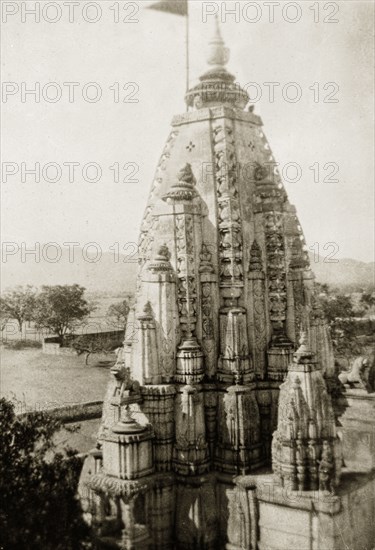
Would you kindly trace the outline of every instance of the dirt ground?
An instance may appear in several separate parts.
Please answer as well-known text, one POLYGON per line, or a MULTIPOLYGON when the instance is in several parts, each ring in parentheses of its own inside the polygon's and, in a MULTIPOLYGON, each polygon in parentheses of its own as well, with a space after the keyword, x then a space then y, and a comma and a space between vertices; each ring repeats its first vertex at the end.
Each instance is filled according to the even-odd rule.
POLYGON ((0 352, 0 395, 12 400, 15 404, 17 413, 33 410, 41 410, 92 401, 103 400, 109 376, 109 368, 115 361, 115 355, 99 356, 95 355, 90 357, 88 366, 85 366, 85 358, 76 356, 70 357, 46 355, 39 349, 26 349, 18 351, 7 349, 1 345, 0 352))

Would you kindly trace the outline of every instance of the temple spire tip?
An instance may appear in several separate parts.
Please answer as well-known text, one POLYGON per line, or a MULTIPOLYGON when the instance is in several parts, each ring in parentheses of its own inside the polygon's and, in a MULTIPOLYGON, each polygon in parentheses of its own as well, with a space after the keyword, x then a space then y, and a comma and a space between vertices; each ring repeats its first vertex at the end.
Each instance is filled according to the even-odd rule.
POLYGON ((223 68, 228 63, 230 54, 229 50, 226 46, 222 36, 221 31, 219 20, 216 14, 214 21, 214 33, 212 37, 209 42, 209 52, 207 60, 208 64, 213 66, 217 68, 223 68))

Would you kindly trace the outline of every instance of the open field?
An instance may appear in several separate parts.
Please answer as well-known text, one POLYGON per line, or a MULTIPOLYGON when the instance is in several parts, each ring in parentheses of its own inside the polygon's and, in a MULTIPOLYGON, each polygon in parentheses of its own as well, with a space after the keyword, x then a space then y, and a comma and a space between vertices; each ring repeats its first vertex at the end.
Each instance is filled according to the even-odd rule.
POLYGON ((74 356, 70 357, 46 355, 39 349, 26 349, 18 351, 10 350, 1 345, 0 391, 0 395, 15 401, 17 414, 31 410, 40 410, 64 406, 91 401, 98 401, 103 399, 109 377, 109 368, 115 361, 115 355, 97 355, 89 357, 89 366, 85 366, 85 356, 74 356))

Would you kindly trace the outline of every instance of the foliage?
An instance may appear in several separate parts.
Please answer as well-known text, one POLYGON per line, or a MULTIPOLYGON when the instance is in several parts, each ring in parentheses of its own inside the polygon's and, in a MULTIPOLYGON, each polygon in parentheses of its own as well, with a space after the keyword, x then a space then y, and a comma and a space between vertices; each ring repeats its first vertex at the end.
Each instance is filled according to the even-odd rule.
POLYGON ((338 322, 338 320, 349 319, 355 317, 350 297, 343 295, 335 295, 330 297, 322 302, 324 313, 327 320, 331 325, 338 322))
POLYGON ((62 342, 66 334, 73 331, 78 325, 84 321, 94 308, 84 297, 85 288, 78 285, 79 284, 69 285, 43 286, 38 296, 35 312, 33 317, 37 327, 47 329, 58 336, 62 342))
POLYGON ((88 334, 80 336, 73 341, 72 346, 76 351, 78 355, 85 354, 85 364, 88 365, 88 360, 91 354, 100 353, 107 354, 112 352, 119 347, 119 343, 114 341, 110 336, 97 334, 93 335, 88 334))
POLYGON ((120 329, 125 328, 126 323, 130 308, 128 300, 123 300, 123 301, 116 303, 110 305, 107 311, 106 316, 116 328, 120 329))
POLYGON ((1 297, 0 300, 0 325, 1 333, 3 332, 6 327, 6 326, 11 318, 10 315, 3 306, 2 299, 1 297))
POLYGON ((24 322, 32 320, 36 302, 36 291, 33 286, 27 285, 26 287, 18 286, 12 290, 8 290, 3 293, 0 299, 0 304, 2 331, 5 327, 6 323, 8 319, 14 319, 18 322, 19 329, 22 333, 22 327, 24 322))
POLYGON ((320 285, 321 294, 319 296, 320 302, 326 319, 330 326, 333 345, 336 355, 346 358, 348 362, 356 356, 362 353, 362 345, 358 335, 358 325, 350 296, 338 294, 331 294, 327 285, 320 285))
POLYGON ((360 303, 360 305, 363 309, 363 314, 367 314, 375 308, 375 293, 365 292, 363 292, 361 296, 360 303))
POLYGON ((18 550, 22 548, 30 550, 80 550, 89 547, 89 528, 83 521, 79 503, 76 494, 78 481, 83 461, 72 451, 67 449, 62 453, 57 453, 53 441, 54 434, 62 427, 60 422, 44 413, 36 413, 20 416, 15 415, 13 403, 1 398, 0 403, 0 445, 1 449, 0 466, 0 547, 9 550, 18 550))

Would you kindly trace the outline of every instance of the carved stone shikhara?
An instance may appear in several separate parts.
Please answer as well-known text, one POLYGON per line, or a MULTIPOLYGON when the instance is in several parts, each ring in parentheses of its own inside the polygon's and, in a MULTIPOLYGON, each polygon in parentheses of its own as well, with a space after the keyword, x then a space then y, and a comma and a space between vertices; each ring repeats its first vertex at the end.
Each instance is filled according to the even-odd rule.
MULTIPOLYGON (((333 496, 329 504, 314 500, 312 492, 333 493, 340 483, 341 456, 331 401, 324 379, 335 375, 332 349, 328 330, 315 299, 314 284, 302 231, 294 208, 289 202, 257 114, 244 110, 249 98, 224 68, 229 57, 218 30, 211 44, 210 62, 213 67, 185 97, 191 111, 173 119, 173 128, 160 160, 141 227, 138 277, 135 308, 129 316, 123 349, 112 371, 98 439, 100 450, 94 451, 95 466, 87 482, 93 497, 92 520, 98 535, 98 548, 144 549, 195 549, 260 550, 292 547, 289 538, 276 535, 277 542, 267 539, 272 528, 273 501, 287 513, 296 511, 281 492, 285 489, 302 493, 301 510, 318 510, 319 514, 339 513, 340 507, 333 496), (272 499, 262 487, 272 483, 272 499)), ((332 550, 341 550, 332 537, 316 547, 332 550)), ((361 383, 362 377, 349 374, 345 382, 361 383)))
POLYGON ((280 478, 283 484, 288 483, 291 489, 304 491, 325 490, 330 489, 331 493, 339 483, 342 457, 340 443, 336 433, 335 419, 332 406, 319 365, 315 361, 313 354, 309 349, 305 334, 300 346, 294 355, 293 364, 289 366, 288 374, 285 381, 280 387, 278 418, 278 427, 273 436, 273 447, 272 452, 273 470, 280 478))

